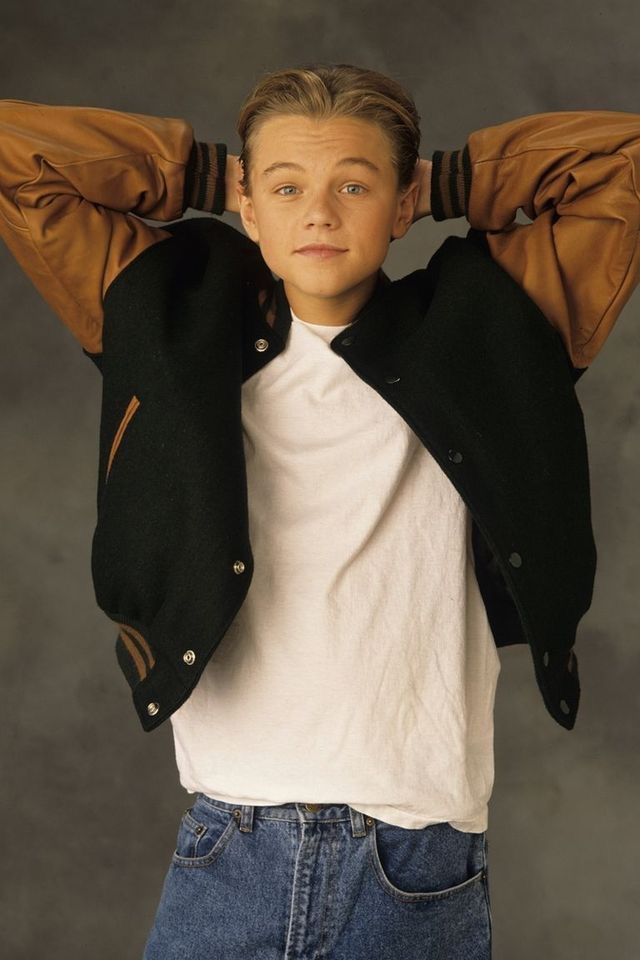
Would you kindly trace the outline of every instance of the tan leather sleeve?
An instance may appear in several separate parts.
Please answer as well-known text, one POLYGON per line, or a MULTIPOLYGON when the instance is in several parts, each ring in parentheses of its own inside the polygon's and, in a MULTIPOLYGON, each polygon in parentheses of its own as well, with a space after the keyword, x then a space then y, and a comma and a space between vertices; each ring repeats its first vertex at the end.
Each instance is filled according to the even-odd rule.
POLYGON ((528 116, 473 131, 462 149, 433 152, 431 195, 432 214, 436 220, 465 215, 472 227, 484 231, 493 258, 517 281, 559 332, 575 368, 587 368, 598 353, 640 279, 640 114, 602 110, 547 112, 528 116), (513 223, 518 209, 522 209, 532 223, 513 223))
POLYGON ((103 296, 113 279, 145 248, 170 236, 168 231, 146 224, 140 217, 161 221, 180 219, 185 209, 185 169, 195 142, 192 126, 185 120, 121 112, 104 108, 52 105, 19 100, 0 100, 0 236, 37 289, 85 350, 95 354, 102 351, 103 296))

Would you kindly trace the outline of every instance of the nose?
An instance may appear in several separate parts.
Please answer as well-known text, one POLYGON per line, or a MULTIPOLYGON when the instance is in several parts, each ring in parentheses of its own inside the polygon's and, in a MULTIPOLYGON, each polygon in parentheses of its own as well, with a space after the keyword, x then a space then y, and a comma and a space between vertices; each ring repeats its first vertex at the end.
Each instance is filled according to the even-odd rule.
POLYGON ((312 226, 317 225, 330 226, 336 223, 337 217, 326 191, 318 190, 314 195, 310 197, 305 217, 305 222, 312 226))

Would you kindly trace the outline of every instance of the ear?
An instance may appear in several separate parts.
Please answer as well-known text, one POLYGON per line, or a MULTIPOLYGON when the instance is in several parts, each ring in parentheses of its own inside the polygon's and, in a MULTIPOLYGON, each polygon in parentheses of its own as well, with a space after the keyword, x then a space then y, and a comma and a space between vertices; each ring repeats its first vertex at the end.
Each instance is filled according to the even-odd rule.
POLYGON ((245 195, 242 186, 238 183, 236 187, 239 211, 240 217, 245 230, 250 238, 257 243, 259 242, 259 235, 258 228, 255 217, 255 211, 252 199, 245 195))
POLYGON ((392 239, 398 239, 402 237, 407 233, 413 222, 419 196, 420 188, 420 180, 416 178, 412 181, 407 189, 398 199, 396 218, 392 228, 392 239))

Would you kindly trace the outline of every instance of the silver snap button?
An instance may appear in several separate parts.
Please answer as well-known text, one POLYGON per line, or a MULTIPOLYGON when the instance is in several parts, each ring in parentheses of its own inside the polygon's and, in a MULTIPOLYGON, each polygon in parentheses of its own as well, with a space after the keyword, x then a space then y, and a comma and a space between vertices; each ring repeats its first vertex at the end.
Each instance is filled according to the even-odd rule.
POLYGON ((151 717, 157 714, 159 710, 159 704, 156 702, 152 702, 147 705, 147 712, 151 717))
POLYGON ((560 701, 560 706, 563 712, 563 713, 568 714, 570 713, 570 708, 566 701, 564 699, 560 701))
POLYGON ((257 339, 254 344, 256 351, 263 352, 268 349, 269 343, 266 339, 262 338, 257 339))
POLYGON ((186 664, 191 665, 193 664, 196 658, 195 652, 189 648, 183 655, 183 660, 186 664))
POLYGON ((236 560, 233 565, 234 572, 238 574, 244 572, 245 568, 245 564, 240 560, 236 560))
POLYGON ((460 463, 463 459, 463 455, 459 451, 449 450, 448 452, 448 456, 451 461, 455 463, 460 463))
POLYGON ((354 342, 355 338, 354 336, 348 336, 344 338, 341 340, 342 345, 350 345, 354 342))
POLYGON ((509 562, 512 566, 516 567, 520 567, 522 564, 522 558, 517 552, 513 552, 509 557, 509 562))
POLYGON ((545 667, 548 667, 549 663, 549 652, 547 651, 546 650, 543 656, 543 663, 545 667))

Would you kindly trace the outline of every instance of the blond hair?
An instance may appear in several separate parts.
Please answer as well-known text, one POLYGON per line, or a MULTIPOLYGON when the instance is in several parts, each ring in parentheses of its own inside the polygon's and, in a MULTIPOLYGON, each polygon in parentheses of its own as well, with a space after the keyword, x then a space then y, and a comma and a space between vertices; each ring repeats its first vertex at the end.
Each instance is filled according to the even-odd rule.
POLYGON ((244 174, 240 183, 246 194, 250 196, 250 178, 255 137, 262 124, 271 117, 285 115, 327 120, 339 117, 357 118, 377 124, 390 144, 392 162, 397 174, 397 187, 399 192, 406 190, 414 177, 420 143, 419 115, 413 98, 395 79, 382 73, 348 64, 329 64, 315 63, 266 73, 256 84, 241 106, 236 128, 242 143, 239 159, 244 174))

